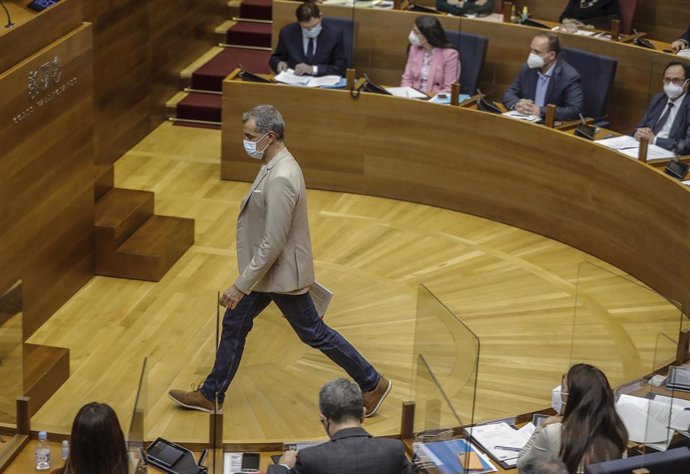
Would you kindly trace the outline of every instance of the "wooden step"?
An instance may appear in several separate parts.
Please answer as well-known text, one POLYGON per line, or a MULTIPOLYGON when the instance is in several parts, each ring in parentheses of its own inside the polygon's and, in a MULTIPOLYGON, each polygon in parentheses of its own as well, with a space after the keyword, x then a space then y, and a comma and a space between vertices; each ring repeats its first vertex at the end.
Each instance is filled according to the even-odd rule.
POLYGON ((151 281, 159 281, 172 266, 194 242, 194 220, 176 217, 154 215, 149 218, 138 230, 113 252, 96 253, 96 273, 100 275, 151 281))
POLYGON ((37 412, 43 405, 62 385, 69 377, 70 372, 69 363, 69 349, 56 347, 30 344, 24 344, 23 359, 24 373, 23 371, 24 395, 30 397, 29 407, 31 416, 37 412))
POLYGON ((95 241, 96 253, 107 251, 113 251, 135 233, 139 227, 153 215, 154 209, 154 193, 147 191, 113 188, 95 203, 95 241))
POLYGON ((96 163, 94 166, 94 194, 95 201, 97 201, 114 187, 114 168, 112 163, 96 163))

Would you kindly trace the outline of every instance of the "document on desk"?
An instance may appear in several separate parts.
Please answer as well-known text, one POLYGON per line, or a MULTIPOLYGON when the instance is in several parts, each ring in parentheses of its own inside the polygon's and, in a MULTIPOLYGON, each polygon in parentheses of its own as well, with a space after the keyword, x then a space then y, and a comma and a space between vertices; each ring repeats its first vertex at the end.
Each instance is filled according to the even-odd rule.
POLYGON ((510 118, 525 121, 532 123, 538 122, 542 120, 541 116, 524 114, 517 111, 514 110, 503 113, 502 115, 510 118))
POLYGON ((288 69, 280 73, 275 78, 276 81, 284 84, 297 85, 308 87, 317 87, 336 86, 341 80, 341 76, 335 75, 319 76, 321 77, 306 75, 296 75, 293 69, 288 69))
POLYGON ((323 318, 333 296, 333 292, 324 286, 319 283, 315 281, 309 289, 309 293, 319 316, 323 318))
POLYGON ((489 459, 474 446, 462 439, 449 440, 427 443, 413 443, 413 450, 422 462, 433 462, 438 471, 444 474, 454 474, 467 472, 471 472, 477 474, 488 473, 497 471, 496 467, 491 463, 489 459), (460 460, 469 450, 476 455, 482 466, 482 469, 472 470, 465 470, 460 463, 460 460))
MULTIPOLYGON (((639 155, 639 142, 633 137, 626 135, 622 135, 617 137, 600 140, 596 140, 595 143, 614 149, 630 157, 637 159, 639 155)), ((647 161, 663 160, 675 158, 675 156, 673 152, 653 144, 648 144, 647 161)))
POLYGON ((627 430, 631 441, 643 443, 655 449, 663 451, 667 449, 673 435, 673 431, 687 432, 690 425, 690 411, 681 403, 671 405, 665 398, 651 400, 644 398, 627 395, 621 395, 616 405, 616 410, 621 418, 627 430))
POLYGON ((428 96, 422 92, 415 89, 411 87, 406 86, 404 87, 387 87, 384 89, 394 96, 399 97, 415 99, 428 99, 428 96))
POLYGON ((223 474, 232 474, 241 471, 242 461, 242 452, 224 452, 223 469, 223 474))
POLYGON ((531 422, 518 430, 504 422, 481 425, 466 429, 467 433, 494 459, 506 467, 514 467, 517 463, 517 458, 519 453, 528 441, 534 432, 536 428, 531 422))

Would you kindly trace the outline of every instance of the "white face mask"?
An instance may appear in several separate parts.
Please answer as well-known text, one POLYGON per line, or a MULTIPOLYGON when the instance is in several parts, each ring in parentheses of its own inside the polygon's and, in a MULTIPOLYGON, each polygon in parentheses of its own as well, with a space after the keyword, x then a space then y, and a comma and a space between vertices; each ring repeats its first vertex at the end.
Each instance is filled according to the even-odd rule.
POLYGON ((562 398, 562 389, 561 384, 552 390, 552 401, 551 405, 558 415, 562 414, 561 410, 563 409, 564 405, 562 398))
POLYGON ((669 84, 664 84, 664 91, 669 98, 669 99, 673 100, 677 98, 681 95, 683 94, 683 88, 681 85, 677 85, 672 83, 667 83, 669 84))
POLYGON ((531 52, 528 57, 527 62, 529 68, 531 69, 540 68, 544 66, 545 62, 544 58, 532 52, 531 52))
POLYGON ((258 142, 268 135, 267 133, 256 141, 247 140, 243 140, 244 148, 246 152, 251 158, 259 160, 262 159, 265 151, 268 146, 268 143, 264 149, 259 152, 256 148, 258 142))
POLYGON ((415 46, 419 46, 421 43, 418 36, 417 35, 414 31, 415 30, 411 30, 408 36, 409 43, 415 46))

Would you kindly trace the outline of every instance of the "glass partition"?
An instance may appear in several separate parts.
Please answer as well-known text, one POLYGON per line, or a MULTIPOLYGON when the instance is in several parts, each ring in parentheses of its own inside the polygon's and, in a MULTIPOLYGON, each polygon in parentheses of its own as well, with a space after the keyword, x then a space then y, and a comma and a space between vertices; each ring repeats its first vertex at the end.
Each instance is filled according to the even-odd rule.
POLYGON ((16 404, 17 397, 23 396, 23 365, 22 282, 18 281, 10 288, 0 294, 0 419, 0 423, 15 426, 17 421, 16 404))
POLYGON ((131 418, 127 441, 127 446, 130 464, 130 473, 136 473, 141 471, 144 464, 142 453, 146 443, 146 418, 148 403, 147 376, 147 358, 144 358, 142 365, 131 418))
POLYGON ((648 287, 628 277, 588 262, 583 262, 578 266, 572 335, 571 364, 582 362, 599 367, 607 376, 612 387, 617 387, 649 374, 672 360, 665 343, 659 346, 658 335, 662 333, 677 335, 681 327, 683 315, 677 304, 666 299, 648 287))
POLYGON ((416 416, 415 427, 416 432, 439 428, 454 428, 447 423, 458 422, 455 427, 468 426, 474 424, 477 380, 480 347, 479 338, 451 311, 446 307, 424 286, 419 286, 413 350, 413 359, 417 364, 413 377, 413 391, 411 397, 422 412, 416 416))

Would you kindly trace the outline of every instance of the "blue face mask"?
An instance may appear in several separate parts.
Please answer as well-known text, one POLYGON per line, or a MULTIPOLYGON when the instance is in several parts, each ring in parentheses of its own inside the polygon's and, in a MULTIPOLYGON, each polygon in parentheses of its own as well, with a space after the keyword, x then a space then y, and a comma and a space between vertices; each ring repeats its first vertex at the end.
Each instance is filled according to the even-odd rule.
POLYGON ((268 135, 267 133, 256 141, 247 140, 243 140, 244 148, 246 152, 251 158, 259 160, 262 159, 266 148, 269 146, 267 144, 262 151, 258 151, 256 148, 258 142, 268 135))
POLYGON ((302 29, 304 35, 308 38, 317 38, 320 33, 322 30, 322 26, 319 22, 319 24, 310 30, 308 30, 302 29))

